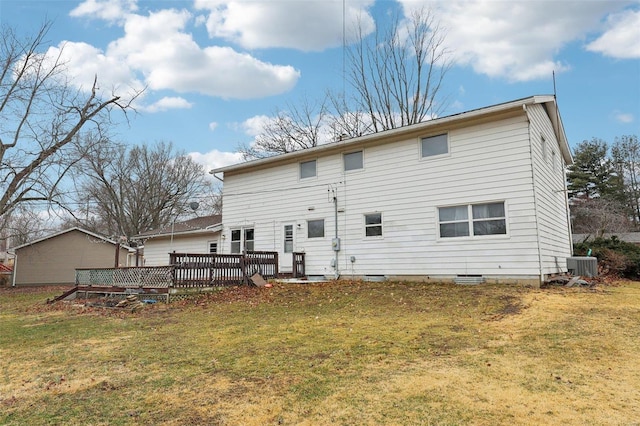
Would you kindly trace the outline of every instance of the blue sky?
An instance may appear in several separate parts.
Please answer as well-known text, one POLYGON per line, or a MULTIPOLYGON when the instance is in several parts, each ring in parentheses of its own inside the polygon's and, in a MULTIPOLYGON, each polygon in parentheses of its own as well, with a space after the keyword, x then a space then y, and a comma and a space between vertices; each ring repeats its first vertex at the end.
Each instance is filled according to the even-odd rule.
POLYGON ((343 89, 343 14, 346 32, 359 17, 366 32, 386 23, 394 13, 404 14, 419 6, 429 5, 447 34, 446 42, 455 64, 447 75, 443 92, 451 100, 443 116, 533 95, 553 93, 552 71, 556 73, 557 97, 570 145, 596 137, 612 142, 617 135, 640 134, 640 1, 531 1, 453 0, 432 2, 405 0, 279 0, 244 1, 204 0, 185 1, 87 0, 0 0, 0 21, 26 35, 34 33, 46 18, 54 22, 48 38, 50 55, 62 50, 76 83, 86 88, 97 73, 101 88, 126 92, 132 88, 147 87, 143 97, 136 101, 137 114, 114 130, 119 140, 131 144, 169 140, 210 169, 236 162, 241 158, 235 152, 240 143, 250 144, 261 126, 276 110, 300 103, 303 97, 319 100, 327 89, 339 91, 343 89))

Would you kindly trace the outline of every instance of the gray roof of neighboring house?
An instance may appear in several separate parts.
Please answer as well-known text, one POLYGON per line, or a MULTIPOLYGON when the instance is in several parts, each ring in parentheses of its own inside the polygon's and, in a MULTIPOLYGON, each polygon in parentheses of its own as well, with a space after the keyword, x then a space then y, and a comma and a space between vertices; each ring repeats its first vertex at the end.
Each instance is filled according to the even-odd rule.
MULTIPOLYGON (((610 238, 613 236, 617 237, 621 241, 627 242, 631 243, 640 244, 640 232, 625 232, 621 233, 606 233, 601 236, 604 238, 610 238)), ((593 234, 573 234, 573 242, 577 243, 595 239, 597 236, 593 234)))
MULTIPOLYGON (((116 241, 106 237, 78 227, 72 227, 46 236, 24 244, 12 248, 9 250, 13 251, 29 246, 33 245, 38 243, 73 231, 77 231, 85 234, 88 236, 99 239, 105 242, 110 243, 115 245, 116 241)), ((124 244, 120 244, 121 248, 133 251, 134 249, 124 244)))
POLYGON ((134 239, 145 239, 174 235, 197 234, 207 232, 216 232, 221 230, 222 226, 222 215, 210 215, 208 216, 203 216, 180 222, 175 222, 174 224, 141 233, 131 238, 134 239))

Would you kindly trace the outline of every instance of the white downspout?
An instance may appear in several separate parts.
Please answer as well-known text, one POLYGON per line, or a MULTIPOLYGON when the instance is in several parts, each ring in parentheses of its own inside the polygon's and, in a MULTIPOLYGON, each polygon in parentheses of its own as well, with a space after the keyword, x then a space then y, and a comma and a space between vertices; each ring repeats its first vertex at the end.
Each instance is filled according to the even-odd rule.
POLYGON ((18 257, 17 252, 14 252, 14 261, 13 265, 12 282, 12 287, 16 287, 16 277, 17 267, 18 257))

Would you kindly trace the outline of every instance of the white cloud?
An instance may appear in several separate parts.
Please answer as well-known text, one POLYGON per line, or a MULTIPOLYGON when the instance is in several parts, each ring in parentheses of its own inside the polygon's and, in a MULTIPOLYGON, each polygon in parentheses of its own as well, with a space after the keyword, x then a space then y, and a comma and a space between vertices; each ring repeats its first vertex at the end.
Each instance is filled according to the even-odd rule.
POLYGON ((216 131, 214 130, 218 127, 219 123, 215 122, 210 122, 208 126, 211 131, 216 131))
POLYGON ((268 96, 285 92, 293 88, 300 76, 300 72, 289 66, 275 65, 261 61, 247 54, 235 52, 231 47, 212 46, 201 48, 185 29, 187 23, 191 18, 191 14, 185 10, 168 9, 150 13, 148 16, 130 15, 125 23, 125 36, 111 43, 107 51, 111 55, 124 58, 130 65, 144 74, 146 82, 151 90, 173 90, 180 93, 196 93, 225 98, 247 99, 268 96))
POLYGON ((195 162, 204 166, 207 172, 214 169, 242 162, 242 154, 233 152, 222 152, 217 150, 213 150, 206 153, 192 152, 188 154, 195 162))
POLYGON ((97 18, 112 22, 121 20, 128 14, 137 10, 137 0, 86 0, 70 12, 70 16, 75 17, 84 17, 97 18))
POLYGON ((634 115, 630 113, 623 113, 615 110, 614 115, 615 120, 621 123, 628 124, 633 122, 634 120, 634 115))
POLYGON ((187 109, 191 108, 193 104, 189 102, 185 99, 180 97, 164 97, 150 105, 140 108, 144 111, 152 113, 166 111, 172 109, 187 109))
POLYGON ((66 66, 70 80, 75 86, 85 91, 90 91, 97 76, 99 91, 106 96, 117 95, 126 98, 135 92, 139 92, 144 88, 144 84, 136 78, 134 70, 118 58, 106 54, 94 46, 81 42, 63 42, 56 46, 50 47, 45 54, 52 63, 57 60, 66 66))
POLYGON ((264 115, 259 115, 250 118, 244 121, 241 125, 241 127, 247 135, 254 137, 259 135, 263 130, 266 124, 274 118, 264 115))
POLYGON ((592 42, 587 45, 587 50, 601 53, 604 55, 621 59, 636 59, 640 58, 640 10, 627 10, 620 13, 610 15, 607 20, 607 29, 602 35, 592 42))
MULTIPOLYGON (((261 2, 241 0, 227 1, 195 0, 195 7, 209 12, 206 25, 211 37, 219 37, 249 49, 268 48, 291 48, 306 51, 320 51, 326 48, 341 46, 343 38, 343 3, 338 1, 301 0, 295 1, 265 1, 261 2)), ((375 0, 349 0, 344 11, 346 28, 350 31, 358 20, 365 35, 371 33, 374 28, 374 22, 367 9, 374 5, 375 0)))
MULTIPOLYGON (((596 29, 603 16, 624 6, 624 2, 592 1, 564 1, 558 2, 536 1, 518 1, 508 2, 489 0, 450 0, 446 2, 435 2, 433 12, 446 32, 446 42, 458 64, 471 66, 477 73, 514 81, 526 81, 551 77, 552 71, 560 72, 570 69, 571 65, 556 58, 560 50, 569 43, 581 40, 590 31, 596 29)), ((412 0, 400 0, 406 13, 418 7, 422 7, 425 3, 412 0)))

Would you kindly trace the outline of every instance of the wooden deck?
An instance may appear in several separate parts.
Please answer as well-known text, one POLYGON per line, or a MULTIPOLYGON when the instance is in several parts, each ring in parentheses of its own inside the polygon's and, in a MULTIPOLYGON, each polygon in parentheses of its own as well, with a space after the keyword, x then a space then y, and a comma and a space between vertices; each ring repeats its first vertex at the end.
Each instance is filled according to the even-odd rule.
POLYGON ((116 295, 135 294, 154 299, 165 299, 169 301, 172 295, 199 293, 224 286, 251 285, 251 276, 258 272, 264 279, 273 279, 285 277, 302 278, 305 272, 305 253, 293 253, 293 273, 281 274, 278 268, 278 252, 253 251, 240 254, 204 254, 170 253, 170 266, 76 269, 76 284, 78 295, 103 294, 116 295))

